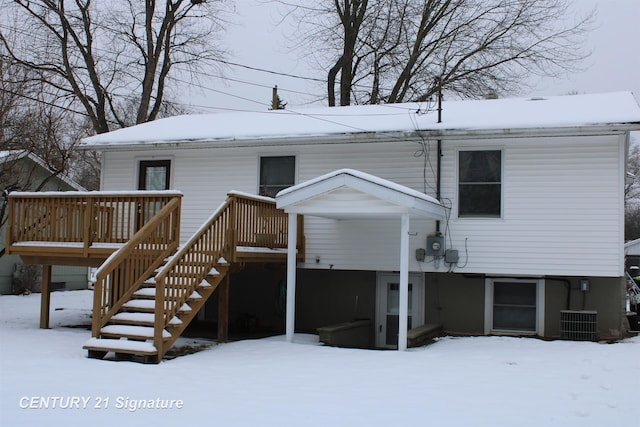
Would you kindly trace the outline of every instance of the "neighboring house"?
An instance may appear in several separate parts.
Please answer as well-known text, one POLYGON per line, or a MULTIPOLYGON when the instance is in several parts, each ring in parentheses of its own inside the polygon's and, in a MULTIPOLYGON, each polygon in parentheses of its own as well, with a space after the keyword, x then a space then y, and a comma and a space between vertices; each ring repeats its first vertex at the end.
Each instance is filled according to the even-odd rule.
POLYGON ((640 238, 625 243, 624 247, 626 262, 626 268, 628 269, 633 266, 640 267, 640 238))
MULTIPOLYGON (((207 303, 199 318, 204 323, 229 316, 230 328, 240 331, 281 331, 285 311, 287 337, 291 339, 294 331, 315 332, 317 328, 348 322, 361 329, 357 345, 384 348, 405 348, 406 329, 436 324, 449 334, 535 336, 553 338, 617 339, 625 334, 624 225, 624 184, 630 131, 640 130, 640 108, 630 92, 541 98, 444 102, 439 113, 431 103, 418 103, 178 116, 86 138, 81 147, 102 152, 102 191, 167 190, 181 191, 181 241, 192 245, 191 236, 224 201, 229 191, 275 196, 277 206, 287 212, 289 228, 279 225, 252 237, 254 244, 278 250, 282 245, 258 244, 262 237, 285 235, 289 239, 286 275, 283 263, 239 263, 229 269, 230 287, 214 302, 207 303), (578 335, 569 333, 565 325, 578 320, 578 335), (295 233, 292 220, 300 224, 303 216, 303 231, 295 233), (294 246, 302 233, 304 245, 294 246), (573 317, 588 315, 584 322, 573 317)), ((252 211, 253 233, 274 216, 252 211)), ((157 322, 153 338, 156 348, 164 338, 157 322)), ((95 329, 94 338, 103 335, 118 336, 113 329, 95 329)), ((140 354, 154 354, 154 348, 145 347, 140 354)), ((100 349, 94 340, 85 348, 100 349)), ((155 283, 164 283, 164 269, 155 283)))
MULTIPOLYGON (((52 177, 53 172, 49 170, 44 160, 32 153, 22 150, 11 150, 9 151, 0 151, 0 190, 5 191, 18 190, 25 191, 76 191, 85 189, 63 174, 52 177)), ((41 273, 32 266, 25 266, 18 256, 4 254, 0 259, 0 294, 10 294, 26 290, 39 290, 40 283, 35 276, 41 273)), ((52 282, 55 289, 86 289, 87 285, 88 272, 86 267, 63 266, 54 266, 52 274, 52 282)), ((0 230, 0 247, 5 248, 5 225, 0 230)))

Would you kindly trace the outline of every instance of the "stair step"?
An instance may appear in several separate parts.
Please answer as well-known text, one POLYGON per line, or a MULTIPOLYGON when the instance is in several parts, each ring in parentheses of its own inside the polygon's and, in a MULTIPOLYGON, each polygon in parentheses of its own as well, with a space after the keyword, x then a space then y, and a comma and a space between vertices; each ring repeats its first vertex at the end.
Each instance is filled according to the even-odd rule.
MULTIPOLYGON (((136 297, 141 298, 155 298, 156 294, 156 288, 150 288, 142 288, 138 290, 132 294, 136 297)), ((192 299, 197 299, 201 298, 201 294, 200 296, 195 290, 190 296, 189 298, 192 299)), ((169 295, 169 290, 165 288, 165 295, 169 295)))
MULTIPOLYGON (((100 331, 101 335, 115 337, 124 337, 134 339, 152 339, 154 336, 154 328, 145 326, 121 325, 106 325, 100 331)), ((163 329, 163 338, 171 338, 171 334, 167 331, 163 329)))
MULTIPOLYGON (((155 300, 151 299, 134 299, 127 302, 122 305, 122 309, 128 311, 154 312, 155 308, 155 300)), ((183 304, 183 306, 177 311, 182 312, 189 312, 193 309, 187 304, 183 304)))
POLYGON ((94 351, 113 352, 140 355, 157 355, 157 348, 150 342, 144 342, 119 339, 111 339, 91 338, 84 344, 83 349, 94 351))
MULTIPOLYGON (((143 326, 153 326, 154 324, 155 317, 154 313, 144 312, 121 312, 114 315, 111 319, 112 322, 122 324, 133 324, 143 326)), ((173 317, 169 323, 170 326, 177 326, 183 323, 178 317, 173 317)))

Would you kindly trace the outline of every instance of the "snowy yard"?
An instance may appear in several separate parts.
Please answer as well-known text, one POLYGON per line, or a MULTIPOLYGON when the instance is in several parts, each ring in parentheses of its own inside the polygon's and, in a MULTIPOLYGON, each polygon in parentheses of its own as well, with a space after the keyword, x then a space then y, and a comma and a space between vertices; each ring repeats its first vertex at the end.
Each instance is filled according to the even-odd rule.
POLYGON ((296 344, 285 343, 282 337, 224 344, 154 365, 88 359, 82 346, 91 334, 85 329, 64 326, 89 323, 92 292, 84 291, 52 293, 51 330, 39 330, 39 294, 24 296, 0 296, 0 426, 43 425, 96 426, 155 425, 260 426, 398 426, 421 425, 448 426, 608 426, 637 425, 640 414, 640 337, 613 344, 607 344, 494 337, 444 338, 433 345, 404 352, 341 349, 318 346, 314 336, 300 335, 296 344), (169 409, 137 408, 142 405, 173 406, 169 409))

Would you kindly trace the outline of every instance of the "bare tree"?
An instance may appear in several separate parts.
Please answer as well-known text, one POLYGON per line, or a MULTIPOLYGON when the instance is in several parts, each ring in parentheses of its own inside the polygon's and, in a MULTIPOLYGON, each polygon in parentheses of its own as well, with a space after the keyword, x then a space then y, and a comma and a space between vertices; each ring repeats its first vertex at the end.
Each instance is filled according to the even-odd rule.
POLYGON ((340 104, 385 102, 391 103, 429 99, 437 89, 436 80, 441 79, 445 91, 460 97, 475 98, 497 93, 508 93, 521 87, 526 77, 532 75, 554 76, 574 69, 586 55, 582 49, 585 34, 593 17, 593 12, 574 21, 567 19, 570 0, 336 0, 320 2, 305 1, 292 3, 285 0, 278 0, 292 11, 304 32, 297 46, 314 53, 313 60, 327 71, 327 97, 330 105, 335 105, 336 82, 339 73, 340 104))
MULTIPOLYGON (((1 228, 7 221, 6 210, 8 193, 12 191, 39 191, 47 187, 50 182, 61 175, 70 176, 76 175, 84 177, 85 182, 91 183, 93 190, 100 173, 81 173, 87 169, 88 162, 81 158, 75 149, 81 137, 88 133, 87 120, 72 110, 66 109, 48 101, 43 89, 42 79, 36 71, 0 58, 0 224, 1 228), (38 160, 29 160, 30 154, 36 154, 38 160)), ((4 242, 0 242, 0 258, 4 253, 4 242)))
POLYGON ((624 191, 625 197, 625 240, 632 240, 640 238, 640 138, 638 134, 632 132, 629 155, 627 161, 627 170, 628 174, 624 191))
POLYGON ((631 139, 629 154, 627 164, 627 169, 628 175, 625 187, 625 202, 628 204, 640 204, 640 135, 631 134, 639 137, 631 139))
POLYGON ((206 1, 196 0, 121 0, 106 2, 93 2, 89 0, 0 0, 3 14, 11 19, 12 24, 0 24, 0 53, 9 60, 40 74, 44 92, 56 105, 83 111, 97 134, 116 128, 153 120, 161 115, 166 105, 168 82, 180 73, 196 73, 199 67, 211 66, 211 60, 221 58, 225 52, 216 47, 216 36, 222 29, 221 9, 225 0, 206 1))

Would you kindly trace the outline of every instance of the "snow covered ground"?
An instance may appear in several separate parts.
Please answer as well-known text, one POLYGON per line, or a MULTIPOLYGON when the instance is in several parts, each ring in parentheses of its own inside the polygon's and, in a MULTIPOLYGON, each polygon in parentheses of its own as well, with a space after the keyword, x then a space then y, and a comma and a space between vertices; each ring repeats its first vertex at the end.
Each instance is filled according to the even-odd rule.
POLYGON ((640 337, 610 344, 497 337, 445 338, 432 345, 404 352, 343 349, 318 346, 316 336, 297 335, 297 343, 289 344, 281 337, 215 345, 203 351, 153 365, 88 359, 81 346, 91 335, 86 329, 64 327, 89 323, 92 291, 53 292, 50 330, 39 330, 39 295, 0 297, 0 426, 43 425, 93 426, 162 425, 254 426, 399 426, 422 425, 447 426, 606 426, 638 425, 640 409, 640 337), (173 406, 169 409, 139 408, 143 406, 173 406))

